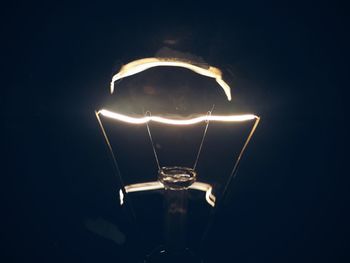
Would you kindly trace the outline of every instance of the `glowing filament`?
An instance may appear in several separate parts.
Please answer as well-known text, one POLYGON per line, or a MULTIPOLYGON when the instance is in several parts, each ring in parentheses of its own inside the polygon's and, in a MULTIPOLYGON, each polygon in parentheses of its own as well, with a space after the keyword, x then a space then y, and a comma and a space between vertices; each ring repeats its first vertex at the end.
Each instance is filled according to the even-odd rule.
POLYGON ((160 123, 164 124, 175 125, 190 125, 206 121, 229 122, 240 122, 247 121, 260 118, 255 115, 251 114, 237 115, 229 115, 225 116, 219 115, 204 115, 189 119, 173 119, 156 116, 147 116, 136 118, 137 117, 132 117, 118 113, 113 112, 103 109, 99 111, 98 110, 97 114, 101 114, 106 117, 125 122, 133 124, 143 124, 147 123, 151 121, 160 123))
POLYGON ((208 76, 206 77, 214 78, 217 82, 223 89, 229 101, 231 100, 231 91, 230 87, 222 78, 222 72, 218 68, 210 66, 206 67, 201 67, 197 65, 193 64, 188 61, 185 61, 174 58, 146 58, 142 59, 136 60, 127 64, 123 66, 119 72, 115 75, 114 75, 112 79, 110 89, 113 94, 115 86, 114 82, 121 79, 138 73, 153 67, 162 66, 168 66, 181 67, 186 68, 195 72, 201 75, 208 76))

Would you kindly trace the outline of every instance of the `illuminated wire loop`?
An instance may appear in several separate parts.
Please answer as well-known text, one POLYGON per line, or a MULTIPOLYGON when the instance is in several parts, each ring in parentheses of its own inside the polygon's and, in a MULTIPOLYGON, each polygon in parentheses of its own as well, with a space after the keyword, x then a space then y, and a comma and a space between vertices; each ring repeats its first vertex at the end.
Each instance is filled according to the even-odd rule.
POLYGON ((147 123, 151 121, 160 123, 164 124, 175 125, 190 125, 206 121, 229 122, 240 122, 258 119, 259 117, 255 115, 251 114, 235 115, 226 115, 228 116, 220 115, 202 115, 194 118, 188 119, 173 119, 157 116, 148 116, 140 117, 136 118, 106 110, 107 109, 102 109, 97 112, 97 114, 100 114, 108 118, 114 119, 120 121, 132 124, 143 124, 147 123))
POLYGON ((231 101, 231 89, 229 85, 222 79, 222 74, 221 70, 215 67, 210 66, 207 68, 196 65, 188 61, 184 61, 176 58, 145 58, 143 59, 135 60, 123 66, 117 74, 113 76, 111 83, 110 88, 111 93, 113 94, 115 87, 115 82, 121 79, 138 73, 146 70, 150 68, 161 66, 169 66, 186 68, 195 72, 202 75, 215 79, 218 84, 222 87, 228 100, 231 101))
MULTIPOLYGON (((154 181, 156 182, 150 182, 133 184, 125 186, 124 188, 126 193, 138 192, 145 191, 149 191, 153 190, 164 189, 164 185, 158 181, 154 181)), ((212 186, 206 183, 199 182, 195 182, 188 188, 191 189, 206 192, 205 198, 206 198, 207 203, 213 207, 215 206, 216 197, 212 194, 212 186)), ((124 201, 124 194, 122 190, 120 189, 119 191, 120 205, 123 205, 124 201)))

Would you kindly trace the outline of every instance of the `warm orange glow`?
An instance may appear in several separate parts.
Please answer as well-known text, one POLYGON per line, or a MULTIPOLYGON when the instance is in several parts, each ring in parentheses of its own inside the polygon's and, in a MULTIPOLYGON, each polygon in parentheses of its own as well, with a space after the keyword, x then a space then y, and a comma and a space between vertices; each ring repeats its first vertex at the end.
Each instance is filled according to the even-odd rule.
MULTIPOLYGON (((124 187, 126 193, 145 191, 164 189, 164 185, 158 181, 154 181, 156 182, 150 182, 134 184, 128 185, 124 187)), ((207 203, 213 207, 215 206, 216 197, 212 194, 212 187, 210 184, 199 182, 195 182, 188 188, 191 189, 206 192, 205 198, 206 198, 207 203)), ((120 205, 123 205, 124 201, 124 194, 122 190, 120 188, 119 195, 120 201, 120 205)))
POLYGON ((156 116, 147 116, 136 118, 102 109, 96 113, 101 114, 106 117, 125 122, 133 124, 142 124, 147 123, 151 121, 165 124, 174 125, 189 125, 198 123, 206 121, 229 122, 240 122, 252 120, 259 118, 257 116, 252 114, 234 115, 203 115, 194 118, 188 119, 173 119, 156 116))
POLYGON ((206 77, 214 78, 224 91, 226 96, 229 101, 231 100, 231 89, 229 85, 222 79, 222 73, 220 69, 211 66, 207 67, 201 67, 190 62, 191 61, 186 61, 175 58, 145 58, 143 59, 135 60, 123 66, 117 74, 113 76, 111 83, 111 93, 113 93, 115 88, 115 82, 121 79, 138 73, 153 67, 164 66, 182 67, 193 71, 201 75, 208 76, 206 77))

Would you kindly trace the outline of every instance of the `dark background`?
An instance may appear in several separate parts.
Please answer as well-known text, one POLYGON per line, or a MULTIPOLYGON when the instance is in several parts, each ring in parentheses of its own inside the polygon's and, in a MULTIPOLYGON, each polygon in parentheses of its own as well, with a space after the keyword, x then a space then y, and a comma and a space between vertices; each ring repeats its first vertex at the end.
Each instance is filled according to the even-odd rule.
POLYGON ((122 64, 137 58, 152 56, 160 48, 166 46, 201 56, 212 65, 230 69, 233 77, 233 103, 239 103, 261 116, 262 120, 243 161, 224 210, 213 227, 210 237, 214 245, 207 253, 208 262, 348 262, 349 179, 345 161, 345 139, 347 135, 345 111, 345 91, 348 86, 348 27, 346 23, 347 7, 337 1, 307 3, 285 2, 243 1, 224 4, 217 1, 194 3, 181 2, 103 3, 49 1, 40 3, 15 1, 1 9, 2 49, 1 128, 2 137, 1 200, 1 262, 129 262, 130 246, 117 244, 89 231, 84 223, 87 219, 102 217, 117 226, 121 213, 116 194, 117 184, 93 111, 102 104, 109 91, 109 80, 122 64))

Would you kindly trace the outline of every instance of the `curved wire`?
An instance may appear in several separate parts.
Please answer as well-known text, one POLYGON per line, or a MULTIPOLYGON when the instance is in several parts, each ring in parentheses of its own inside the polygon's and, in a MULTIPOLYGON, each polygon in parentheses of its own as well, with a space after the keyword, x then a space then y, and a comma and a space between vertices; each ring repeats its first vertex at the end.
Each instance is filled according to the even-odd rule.
POLYGON ((231 101, 231 89, 229 85, 222 79, 222 74, 221 70, 215 67, 210 66, 206 67, 201 67, 190 62, 191 61, 186 61, 176 58, 144 58, 137 60, 133 61, 123 66, 118 73, 114 75, 111 82, 110 87, 111 94, 113 94, 115 87, 115 82, 121 79, 138 73, 146 70, 150 68, 161 66, 169 66, 186 68, 201 75, 208 76, 206 77, 214 78, 218 84, 222 87, 228 100, 231 101))
POLYGON ((172 119, 159 116, 152 116, 134 117, 128 116, 123 114, 110 111, 105 109, 100 109, 97 113, 109 118, 133 124, 143 124, 147 123, 151 121, 160 123, 164 124, 175 125, 190 125, 198 123, 205 121, 230 122, 240 122, 247 121, 260 118, 253 114, 231 115, 214 115, 208 114, 199 116, 194 118, 186 119, 172 119))

